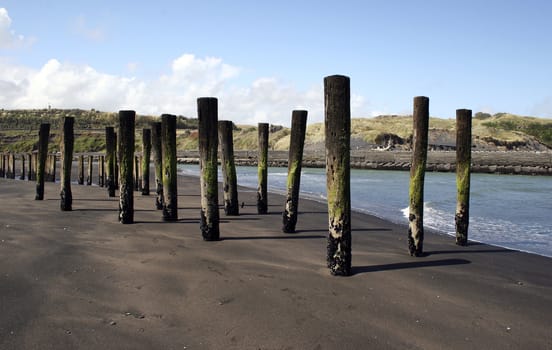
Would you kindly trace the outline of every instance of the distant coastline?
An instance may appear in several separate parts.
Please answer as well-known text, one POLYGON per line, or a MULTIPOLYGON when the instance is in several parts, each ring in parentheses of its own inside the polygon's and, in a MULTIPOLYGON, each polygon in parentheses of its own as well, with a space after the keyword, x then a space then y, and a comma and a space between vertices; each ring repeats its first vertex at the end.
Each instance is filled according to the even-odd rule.
MULTIPOLYGON (((552 152, 548 151, 542 152, 518 151, 477 151, 472 153, 472 173, 523 175, 537 175, 552 176, 552 152)), ((401 170, 408 171, 410 167, 410 151, 384 151, 370 150, 358 151, 351 151, 351 168, 360 169, 387 170, 401 170)), ((456 168, 455 161, 456 152, 452 151, 429 151, 428 156, 427 171, 444 172, 454 172, 456 168)), ((235 164, 242 166, 257 166, 257 151, 235 151, 235 164)), ((320 168, 325 166, 324 152, 305 152, 303 162, 304 167, 320 168)), ((287 167, 288 151, 269 151, 269 166, 276 167, 287 167)), ((198 151, 180 151, 178 155, 178 162, 185 164, 197 164, 199 160, 198 151)))

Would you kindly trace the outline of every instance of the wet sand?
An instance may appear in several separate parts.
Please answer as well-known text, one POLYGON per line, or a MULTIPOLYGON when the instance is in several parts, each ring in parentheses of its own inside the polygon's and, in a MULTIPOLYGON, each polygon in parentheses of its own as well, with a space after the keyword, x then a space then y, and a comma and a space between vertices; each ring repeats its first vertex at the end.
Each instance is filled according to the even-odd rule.
POLYGON ((190 177, 179 177, 179 222, 163 223, 160 211, 154 209, 154 197, 135 192, 135 225, 122 225, 117 222, 118 197, 108 199, 106 188, 73 185, 73 212, 61 212, 59 208, 59 184, 46 183, 45 201, 34 201, 35 186, 33 182, 0 179, 0 349, 475 349, 552 349, 552 259, 477 243, 457 248, 452 237, 426 232, 425 247, 427 257, 415 258, 407 254, 406 228, 363 214, 353 213, 353 277, 332 277, 325 265, 327 216, 325 204, 301 200, 297 234, 281 233, 283 197, 269 193, 269 215, 256 215, 255 192, 243 188, 238 196, 245 204, 239 217, 226 217, 221 209, 221 242, 203 242, 199 228, 199 179, 190 177))

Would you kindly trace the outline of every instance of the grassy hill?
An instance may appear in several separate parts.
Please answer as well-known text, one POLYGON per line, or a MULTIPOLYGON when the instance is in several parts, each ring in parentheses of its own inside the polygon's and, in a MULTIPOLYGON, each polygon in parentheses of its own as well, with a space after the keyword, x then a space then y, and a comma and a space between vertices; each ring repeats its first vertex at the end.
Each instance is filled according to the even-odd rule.
MULTIPOLYGON (((75 116, 75 152, 100 151, 105 149, 104 132, 105 126, 117 126, 117 113, 96 111, 47 109, 40 110, 0 110, 0 151, 28 152, 36 148, 38 128, 40 123, 49 122, 51 126, 50 150, 55 151, 59 149, 59 131, 63 116, 75 116)), ((472 133, 476 149, 487 150, 544 150, 552 148, 552 119, 519 116, 505 113, 492 114, 478 113, 474 116, 472 133)), ((412 116, 380 116, 373 118, 356 118, 352 120, 351 149, 359 149, 381 147, 393 149, 409 149, 412 131, 412 116)), ((447 149, 455 144, 455 119, 430 118, 430 128, 429 137, 431 147, 435 149, 447 149)), ((197 149, 197 120, 178 116, 177 123, 177 141, 179 150, 197 149)), ((257 148, 257 126, 236 125, 234 129, 234 146, 236 150, 253 150, 257 148)), ((305 150, 324 151, 324 123, 308 125, 305 150)), ((290 130, 284 127, 271 125, 270 148, 276 150, 286 150, 289 145, 290 130)), ((154 121, 159 121, 158 117, 138 115, 136 121, 137 139, 137 149, 140 149, 140 136, 138 131, 149 126, 154 121)))

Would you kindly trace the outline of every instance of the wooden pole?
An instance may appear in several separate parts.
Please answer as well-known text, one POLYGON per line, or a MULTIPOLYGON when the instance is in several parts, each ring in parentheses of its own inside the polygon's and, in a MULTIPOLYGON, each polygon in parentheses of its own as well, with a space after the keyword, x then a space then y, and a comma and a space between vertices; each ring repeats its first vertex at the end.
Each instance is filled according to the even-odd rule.
POLYGON ((119 124, 118 147, 120 167, 119 190, 120 195, 119 206, 119 221, 123 224, 132 224, 134 221, 133 170, 135 139, 135 111, 129 110, 123 110, 119 112, 119 124))
POLYGON ((429 116, 429 98, 422 96, 414 97, 413 116, 413 142, 412 159, 410 172, 409 195, 409 216, 408 245, 409 251, 411 256, 423 256, 423 242, 424 238, 423 215, 424 191, 424 183, 427 158, 428 138, 429 116))
POLYGON ((150 169, 151 147, 151 129, 142 129, 142 163, 141 165, 142 183, 141 187, 142 191, 142 195, 150 195, 150 185, 149 187, 150 179, 150 169))
POLYGON ((32 174, 33 176, 32 181, 36 181, 37 177, 38 170, 38 151, 33 151, 32 155, 31 153, 32 159, 32 170, 33 168, 32 174))
POLYGON ((33 179, 33 162, 32 153, 28 153, 27 155, 28 159, 28 169, 27 173, 28 173, 27 179, 28 181, 32 181, 33 179))
POLYGON ((163 179, 162 156, 161 126, 161 122, 153 122, 151 135, 152 139, 152 149, 154 164, 155 172, 156 194, 156 210, 162 210, 164 201, 163 196, 163 179))
POLYGON ((174 221, 178 220, 178 203, 177 180, 176 143, 176 116, 167 114, 163 114, 161 117, 161 130, 162 152, 163 180, 163 191, 164 197, 163 201, 164 205, 163 210, 163 221, 174 221))
POLYGON ((84 183, 84 155, 80 154, 78 158, 78 162, 77 166, 78 170, 77 181, 79 185, 83 185, 84 183))
POLYGON ((35 200, 43 200, 44 196, 44 182, 45 168, 48 149, 48 145, 50 128, 50 124, 44 123, 40 125, 39 133, 38 154, 37 178, 36 189, 36 193, 35 200))
POLYGON ((218 122, 218 130, 219 142, 221 150, 221 162, 223 178, 223 187, 224 209, 226 215, 239 215, 239 207, 236 170, 234 161, 233 140, 233 125, 232 121, 222 120, 218 122))
POLYGON ((89 155, 87 165, 88 165, 87 172, 87 177, 86 184, 88 185, 92 185, 93 179, 93 167, 94 157, 93 155, 89 155))
POLYGON ((106 180, 107 184, 106 185, 109 197, 115 197, 116 186, 115 177, 116 150, 116 143, 115 136, 114 127, 105 127, 106 137, 106 180))
POLYGON ((217 128, 212 127, 218 124, 218 102, 216 98, 210 97, 204 97, 197 100, 198 108, 198 138, 200 162, 201 204, 201 222, 200 227, 203 239, 207 241, 215 241, 220 239, 219 224, 218 193, 218 161, 217 157, 218 145, 218 141, 217 128))
POLYGON ((470 190, 471 158, 471 151, 472 115, 472 111, 467 109, 460 109, 456 111, 456 172, 457 194, 457 203, 455 216, 456 236, 456 245, 466 246, 468 242, 469 208, 470 190))
POLYGON ((6 170, 5 165, 5 154, 1 154, 0 157, 0 177, 3 178, 5 177, 6 170))
POLYGON ((26 162, 25 154, 24 153, 20 155, 21 163, 21 171, 19 179, 21 180, 25 180, 26 172, 25 162, 26 162))
POLYGON ((267 188, 268 178, 268 152, 269 130, 269 123, 258 123, 258 178, 257 201, 257 210, 258 214, 267 214, 268 210, 267 188))
POLYGON ((9 157, 10 163, 10 177, 11 179, 15 179, 16 177, 16 171, 15 158, 16 158, 14 153, 10 153, 10 159, 9 157))
POLYGON ((351 216, 350 193, 350 127, 351 123, 350 102, 350 79, 345 76, 335 75, 326 77, 324 81, 325 105, 325 140, 326 162, 327 193, 329 228, 327 251, 327 264, 332 275, 350 276, 351 272, 351 216))
POLYGON ((135 191, 139 191, 141 186, 140 173, 140 159, 138 155, 135 155, 134 160, 134 189, 135 191))
POLYGON ((55 183, 56 179, 56 158, 57 158, 56 154, 52 154, 50 157, 50 180, 55 183))
POLYGON ((98 158, 98 183, 99 187, 104 187, 105 175, 105 156, 103 155, 99 155, 98 158))
POLYGON ((298 209, 300 185, 303 152, 306 129, 307 121, 307 111, 303 110, 293 110, 292 117, 290 141, 288 161, 287 192, 286 200, 283 215, 283 224, 282 231, 285 233, 295 233, 298 214, 298 209))
POLYGON ((114 175, 115 187, 118 188, 119 188, 119 173, 120 167, 119 165, 120 163, 118 155, 118 140, 117 133, 114 133, 114 142, 116 146, 115 148, 115 152, 114 161, 113 159, 114 164, 115 176, 114 175))
POLYGON ((62 138, 60 147, 61 151, 61 179, 60 183, 61 187, 60 194, 61 199, 60 206, 61 211, 72 211, 71 171, 73 157, 74 137, 74 117, 65 117, 63 125, 62 138))

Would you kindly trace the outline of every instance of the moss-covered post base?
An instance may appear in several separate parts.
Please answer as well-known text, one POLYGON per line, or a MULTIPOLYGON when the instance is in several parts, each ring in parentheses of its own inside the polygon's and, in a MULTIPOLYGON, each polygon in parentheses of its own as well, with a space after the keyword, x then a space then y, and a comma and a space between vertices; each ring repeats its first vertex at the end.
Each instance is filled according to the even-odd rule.
POLYGON ((155 206, 157 210, 162 210, 164 205, 163 190, 163 179, 162 156, 162 141, 161 122, 153 122, 151 132, 152 150, 154 165, 155 172, 156 194, 155 206))
POLYGON ((120 166, 119 191, 120 195, 119 206, 119 221, 123 224, 132 224, 134 221, 134 197, 133 193, 134 183, 133 175, 134 159, 135 135, 135 111, 127 110, 123 110, 119 112, 119 124, 118 147, 120 166))
POLYGON ((257 210, 258 214, 267 214, 268 208, 267 188, 268 184, 268 157, 269 135, 269 123, 258 123, 258 177, 257 200, 257 210))
POLYGON ((429 98, 422 96, 414 97, 413 116, 413 145, 409 187, 409 214, 408 247, 411 256, 423 256, 423 242, 424 238, 423 215, 424 189, 424 183, 427 158, 428 139, 429 117, 429 98))
POLYGON ((285 233, 295 233, 298 215, 298 209, 301 173, 303 152, 306 129, 307 121, 307 111, 301 110, 293 110, 292 117, 290 143, 288 161, 287 192, 285 205, 283 215, 283 222, 282 231, 285 233))
POLYGON ((164 196, 163 203, 163 221, 174 221, 178 220, 178 202, 177 179, 176 137, 176 116, 167 114, 163 114, 161 117, 161 131, 162 153, 163 181, 163 192, 164 196))
POLYGON ((218 191, 218 161, 217 157, 218 145, 218 138, 216 125, 218 124, 218 102, 216 98, 210 97, 205 97, 197 99, 198 109, 198 135, 200 163, 201 208, 200 217, 200 229, 204 240, 209 241, 215 241, 220 239, 219 224, 218 191))
POLYGON ((456 111, 456 172, 457 194, 457 203, 455 216, 456 236, 456 245, 466 246, 468 243, 469 205, 470 193, 471 157, 471 153, 472 115, 472 111, 467 109, 460 109, 456 111))
POLYGON ((36 181, 36 193, 35 200, 43 200, 44 196, 44 191, 45 171, 46 163, 48 152, 48 145, 50 130, 50 124, 44 123, 40 125, 39 133, 38 152, 38 161, 36 181))
POLYGON ((60 147, 61 151, 61 166, 60 195, 61 199, 60 206, 61 211, 72 211, 71 171, 73 157, 74 137, 74 117, 65 117, 63 123, 62 138, 60 147))
POLYGON ((350 193, 350 127, 351 123, 350 104, 350 79, 345 76, 336 75, 325 77, 324 82, 325 106, 325 134, 326 168, 329 231, 327 249, 327 264, 332 275, 347 276, 351 275, 352 252, 351 247, 351 216, 350 193))
POLYGON ((234 160, 233 141, 233 125, 232 121, 222 120, 218 122, 218 133, 221 152, 221 162, 223 178, 223 188, 224 210, 226 215, 239 215, 239 207, 237 183, 237 178, 234 160))
POLYGON ((141 185, 142 195, 146 195, 146 196, 150 194, 150 169, 151 147, 151 129, 142 129, 142 150, 141 177, 141 181, 142 181, 141 185))

